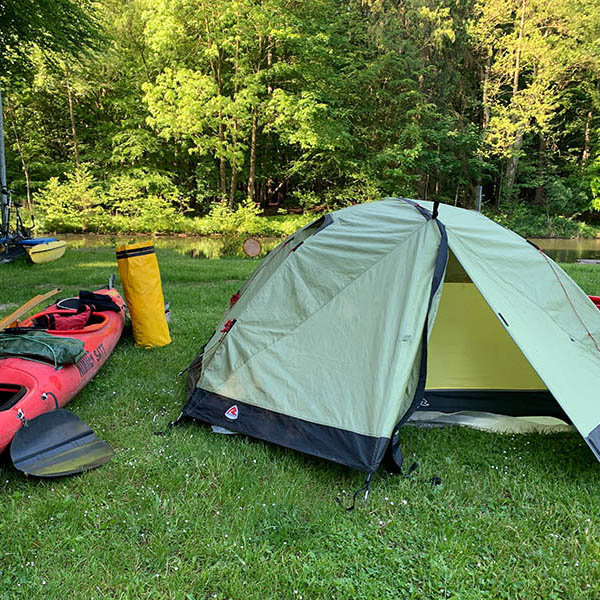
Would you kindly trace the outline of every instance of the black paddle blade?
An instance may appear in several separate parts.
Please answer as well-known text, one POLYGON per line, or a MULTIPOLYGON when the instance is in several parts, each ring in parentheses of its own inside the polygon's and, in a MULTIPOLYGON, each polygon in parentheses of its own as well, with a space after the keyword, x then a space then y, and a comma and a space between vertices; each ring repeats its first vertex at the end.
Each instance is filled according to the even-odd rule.
POLYGON ((74 414, 66 410, 58 409, 41 415, 31 420, 15 434, 10 447, 10 455, 15 468, 29 475, 40 477, 56 477, 78 473, 92 469, 106 463, 113 457, 114 453, 108 444, 98 438, 94 432, 74 414))

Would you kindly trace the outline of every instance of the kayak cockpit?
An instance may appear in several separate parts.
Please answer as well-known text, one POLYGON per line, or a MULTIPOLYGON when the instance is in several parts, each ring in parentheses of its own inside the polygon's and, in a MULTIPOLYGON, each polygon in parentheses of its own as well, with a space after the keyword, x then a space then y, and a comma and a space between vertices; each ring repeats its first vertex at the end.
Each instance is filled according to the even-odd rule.
POLYGON ((43 314, 52 321, 46 324, 51 325, 45 329, 50 332, 60 332, 61 334, 76 333, 85 333, 95 331, 102 328, 108 320, 107 316, 103 313, 92 312, 84 325, 72 326, 68 326, 68 321, 64 320, 65 317, 77 316, 75 312, 54 311, 56 312, 47 312, 43 314), (52 326, 52 323, 59 321, 61 318, 65 324, 60 326, 61 327, 52 326))
POLYGON ((0 381, 0 411, 4 411, 11 408, 26 395, 27 390, 24 386, 12 384, 2 383, 0 381))

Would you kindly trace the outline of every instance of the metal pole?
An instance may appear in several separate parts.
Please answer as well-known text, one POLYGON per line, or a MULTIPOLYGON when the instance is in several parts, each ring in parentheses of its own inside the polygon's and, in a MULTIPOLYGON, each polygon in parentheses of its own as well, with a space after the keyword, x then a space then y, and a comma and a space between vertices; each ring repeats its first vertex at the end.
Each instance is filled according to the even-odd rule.
POLYGON ((1 209, 2 225, 2 233, 6 232, 7 222, 6 224, 7 216, 8 199, 7 192, 6 167, 5 156, 3 120, 2 94, 0 89, 0 195, 1 201, 0 205, 1 209))
POLYGON ((481 212, 482 199, 482 186, 480 185, 481 186, 477 186, 477 211, 480 212, 481 212))

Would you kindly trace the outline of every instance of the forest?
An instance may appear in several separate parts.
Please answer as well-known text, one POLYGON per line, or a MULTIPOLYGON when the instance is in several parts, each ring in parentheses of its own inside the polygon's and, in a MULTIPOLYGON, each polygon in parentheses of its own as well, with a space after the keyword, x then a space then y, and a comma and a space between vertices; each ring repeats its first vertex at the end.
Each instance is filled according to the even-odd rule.
POLYGON ((9 186, 27 209, 36 208, 51 228, 68 231, 126 229, 127 219, 145 217, 148 230, 168 229, 181 215, 196 216, 239 209, 258 214, 327 210, 392 195, 436 200, 473 208, 481 185, 484 209, 522 216, 563 217, 593 222, 600 203, 600 0, 124 0, 32 0, 26 10, 20 0, 7 0, 0 8, 3 46, 0 50, 0 86, 3 96, 9 186))

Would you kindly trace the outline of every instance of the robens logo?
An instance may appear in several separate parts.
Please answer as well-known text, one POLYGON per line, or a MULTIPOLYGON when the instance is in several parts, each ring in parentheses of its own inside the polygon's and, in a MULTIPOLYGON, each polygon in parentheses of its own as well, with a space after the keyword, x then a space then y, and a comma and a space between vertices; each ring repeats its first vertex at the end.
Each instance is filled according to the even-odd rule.
POLYGON ((238 416, 238 409, 237 405, 233 405, 224 413, 226 418, 229 420, 234 421, 232 420, 237 420, 238 416))

